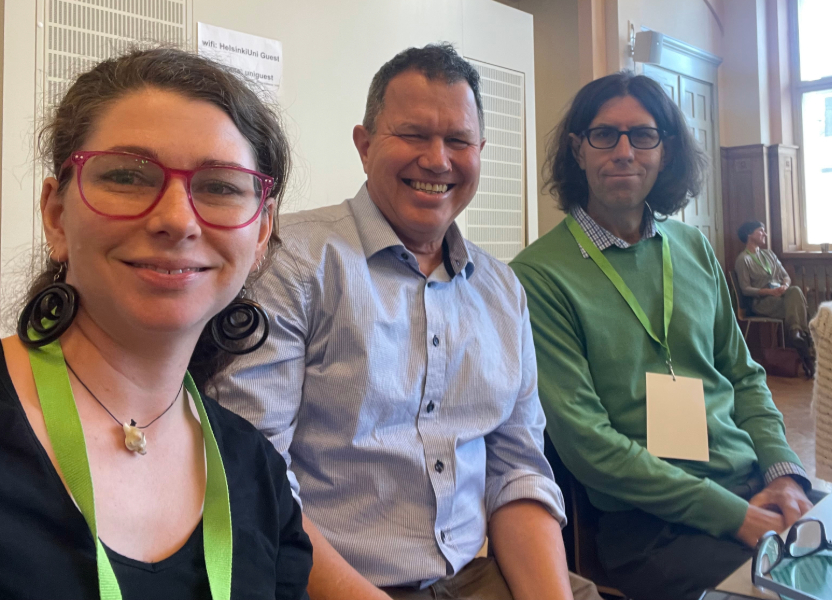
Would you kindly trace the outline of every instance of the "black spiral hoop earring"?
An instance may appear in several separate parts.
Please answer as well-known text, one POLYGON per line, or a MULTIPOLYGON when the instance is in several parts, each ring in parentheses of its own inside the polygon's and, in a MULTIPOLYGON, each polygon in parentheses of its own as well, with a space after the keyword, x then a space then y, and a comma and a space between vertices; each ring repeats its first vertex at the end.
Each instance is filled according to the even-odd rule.
POLYGON ((35 348, 49 344, 59 338, 69 327, 73 321, 78 311, 78 292, 74 287, 61 281, 66 271, 66 263, 60 263, 59 271, 55 275, 53 283, 43 290, 26 305, 21 313, 18 323, 17 334, 24 345, 35 348), (30 337, 30 330, 35 332, 35 337, 30 337))
POLYGON ((247 354, 256 350, 262 346, 268 337, 270 330, 269 317, 261 305, 253 300, 245 297, 246 289, 242 288, 241 295, 211 319, 211 335, 214 342, 219 348, 229 353, 237 355, 247 354), (242 346, 241 343, 258 332, 261 331, 259 338, 251 346, 242 346))

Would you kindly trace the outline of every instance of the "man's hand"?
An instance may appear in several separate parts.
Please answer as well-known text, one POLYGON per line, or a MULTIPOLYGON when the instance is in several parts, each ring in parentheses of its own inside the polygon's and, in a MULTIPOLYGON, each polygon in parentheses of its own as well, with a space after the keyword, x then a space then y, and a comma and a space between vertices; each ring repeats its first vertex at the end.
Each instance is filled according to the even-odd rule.
POLYGON ((779 513, 784 518, 784 528, 776 530, 779 532, 789 527, 811 509, 813 505, 806 496, 801 486, 790 476, 783 476, 775 479, 763 490, 750 499, 749 504, 779 513))
POLYGON ((741 541, 751 548, 755 547, 760 537, 768 531, 783 531, 785 527, 783 516, 779 514, 754 505, 750 503, 745 518, 742 525, 735 535, 741 541))

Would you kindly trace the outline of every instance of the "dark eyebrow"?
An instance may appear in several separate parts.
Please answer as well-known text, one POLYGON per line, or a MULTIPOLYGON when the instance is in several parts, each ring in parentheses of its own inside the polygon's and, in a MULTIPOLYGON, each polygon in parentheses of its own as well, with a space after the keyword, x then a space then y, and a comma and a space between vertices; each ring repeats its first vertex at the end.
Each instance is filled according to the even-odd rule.
MULTIPOLYGON (((587 128, 589 129, 604 128, 610 128, 618 130, 618 126, 613 125, 604 123, 600 123, 592 127, 587 128)), ((646 128, 659 129, 655 125, 643 124, 637 124, 632 126, 628 129, 646 128)))
MULTIPOLYGON (((159 161, 158 153, 149 148, 137 146, 124 145, 122 146, 115 146, 108 149, 108 151, 115 152, 123 152, 137 155, 159 161)), ((227 161, 205 158, 198 163, 198 166, 229 166, 249 169, 249 167, 233 161, 227 161)))
POLYGON ((107 151, 114 152, 122 152, 134 154, 156 160, 158 160, 158 154, 153 150, 148 148, 137 146, 124 145, 122 146, 114 146, 107 149, 107 151))
POLYGON ((252 168, 233 161, 225 161, 209 159, 205 159, 201 161, 199 166, 206 166, 229 167, 236 167, 243 168, 249 170, 257 170, 256 168, 252 168))

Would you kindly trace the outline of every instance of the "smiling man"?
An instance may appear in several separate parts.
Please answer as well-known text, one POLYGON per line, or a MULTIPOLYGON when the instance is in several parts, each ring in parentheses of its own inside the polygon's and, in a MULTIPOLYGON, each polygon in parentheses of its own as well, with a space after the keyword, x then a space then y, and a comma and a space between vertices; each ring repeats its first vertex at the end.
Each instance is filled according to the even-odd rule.
POLYGON ((797 456, 787 445, 782 416, 773 404, 762 367, 753 362, 735 320, 723 272, 706 238, 697 229, 666 217, 677 213, 700 189, 705 163, 681 112, 655 80, 622 72, 593 81, 580 90, 554 136, 547 164, 547 179, 567 216, 564 222, 519 254, 512 264, 527 293, 540 373, 540 396, 548 417, 548 431, 564 464, 587 489, 590 502, 602 511, 598 536, 599 558, 613 584, 633 600, 696 600, 705 588, 714 586, 749 558, 759 537, 768 530, 782 531, 812 507, 805 493, 811 487, 797 456))
MULTIPOLYGON (((259 284, 258 297, 275 316, 267 363, 244 356, 217 385, 219 401, 252 421, 266 434, 290 464, 290 477, 304 507, 304 526, 314 544, 314 566, 308 591, 313 600, 419 598, 519 600, 571 598, 560 527, 564 520, 562 498, 542 451, 544 419, 537 393, 534 347, 523 290, 510 269, 465 240, 453 221, 474 197, 479 180, 483 119, 477 72, 447 44, 403 51, 380 69, 370 86, 364 122, 352 134, 368 180, 355 197, 340 205, 291 215, 280 220, 283 248, 259 284), (487 535, 494 558, 475 558, 487 535)), ((599 598, 591 584, 577 582, 581 598, 599 598)))

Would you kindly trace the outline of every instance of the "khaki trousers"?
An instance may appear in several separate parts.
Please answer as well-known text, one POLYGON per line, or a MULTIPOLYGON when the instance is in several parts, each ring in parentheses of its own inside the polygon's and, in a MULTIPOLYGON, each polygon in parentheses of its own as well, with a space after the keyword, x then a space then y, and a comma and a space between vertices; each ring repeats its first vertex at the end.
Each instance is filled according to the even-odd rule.
POLYGON ((775 318, 784 319, 787 333, 791 333, 795 329, 808 334, 807 311, 807 302, 800 287, 790 286, 782 296, 778 297, 768 296, 756 298, 752 301, 752 309, 755 314, 775 318))
MULTIPOLYGON (((512 595, 495 560, 491 558, 475 558, 453 578, 443 579, 422 590, 416 590, 412 588, 396 587, 383 588, 383 590, 395 600, 513 600, 512 595)), ((575 600, 601 600, 594 583, 570 572, 570 582, 575 600)))

